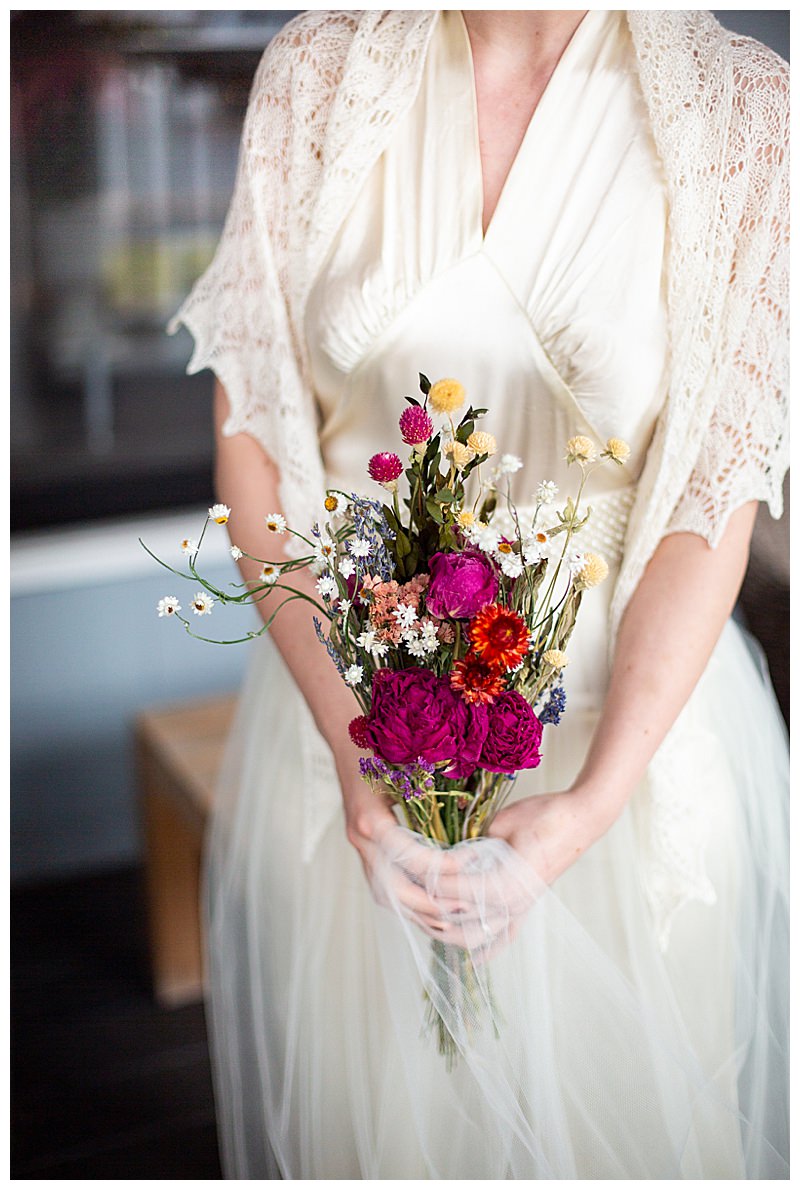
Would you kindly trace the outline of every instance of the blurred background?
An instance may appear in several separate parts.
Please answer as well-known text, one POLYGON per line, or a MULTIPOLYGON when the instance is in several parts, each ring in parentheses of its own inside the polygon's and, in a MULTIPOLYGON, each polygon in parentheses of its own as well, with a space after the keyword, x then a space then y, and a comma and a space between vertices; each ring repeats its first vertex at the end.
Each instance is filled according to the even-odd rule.
MULTIPOLYGON (((212 498, 212 375, 185 376, 192 343, 186 330, 167 337, 164 327, 212 255, 231 193, 248 90, 263 47, 295 11, 211 10, 11 11, 11 494, 13 1013, 13 1177, 218 1178, 203 1014, 197 997, 194 922, 187 907, 217 753, 247 649, 204 647, 154 613, 162 594, 187 594, 144 553, 137 537, 178 568, 181 538, 197 537, 212 498)), ((739 614, 763 643, 784 713, 788 714, 788 529, 762 516, 739 614)), ((716 12, 725 26, 758 38, 789 58, 789 10, 716 12)), ((220 584, 237 579, 223 530, 203 550, 210 579, 220 584)))

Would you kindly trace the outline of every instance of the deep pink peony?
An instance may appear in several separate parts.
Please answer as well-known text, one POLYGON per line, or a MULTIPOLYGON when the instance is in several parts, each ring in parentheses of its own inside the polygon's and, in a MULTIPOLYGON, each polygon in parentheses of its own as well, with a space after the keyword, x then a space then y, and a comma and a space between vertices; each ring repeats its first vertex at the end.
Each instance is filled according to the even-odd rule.
POLYGON ((452 617, 458 619, 470 618, 487 604, 493 602, 498 592, 498 579, 490 562, 480 551, 468 549, 460 553, 437 553, 429 559, 430 581, 426 594, 426 606, 429 613, 438 618, 452 617))
POLYGON ((421 406, 409 406, 402 414, 399 420, 399 425, 403 441, 407 444, 413 446, 428 442, 434 431, 434 426, 431 417, 421 406))
POLYGON ((516 691, 507 691, 497 696, 492 703, 485 708, 488 720, 488 731, 478 763, 484 768, 497 773, 510 773, 538 766, 541 758, 539 751, 542 734, 542 725, 526 700, 516 691))
POLYGON ((413 667, 403 671, 379 670, 373 676, 371 712, 364 730, 364 737, 379 757, 390 764, 411 764, 420 757, 429 762, 454 761, 453 769, 448 771, 447 776, 467 777, 474 771, 487 733, 487 720, 485 707, 469 706, 452 690, 447 680, 422 667, 413 667))

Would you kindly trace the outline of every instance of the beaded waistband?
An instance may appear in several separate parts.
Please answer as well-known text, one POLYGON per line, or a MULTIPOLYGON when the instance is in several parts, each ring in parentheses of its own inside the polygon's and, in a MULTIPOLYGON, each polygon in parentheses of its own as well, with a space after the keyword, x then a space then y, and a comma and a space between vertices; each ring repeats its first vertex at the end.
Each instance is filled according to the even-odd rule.
POLYGON ((587 523, 574 539, 576 545, 582 552, 591 551, 602 555, 610 567, 618 565, 622 558, 627 525, 636 494, 636 486, 632 485, 617 491, 596 497, 587 502, 592 514, 587 523))
MULTIPOLYGON (((617 491, 597 496, 581 504, 581 515, 592 509, 587 523, 573 538, 574 547, 582 552, 594 552, 600 554, 611 568, 617 566, 622 558, 628 520, 636 495, 636 485, 631 485, 617 491)), ((517 511, 521 522, 528 519, 528 514, 532 515, 533 507, 517 506, 517 511)))

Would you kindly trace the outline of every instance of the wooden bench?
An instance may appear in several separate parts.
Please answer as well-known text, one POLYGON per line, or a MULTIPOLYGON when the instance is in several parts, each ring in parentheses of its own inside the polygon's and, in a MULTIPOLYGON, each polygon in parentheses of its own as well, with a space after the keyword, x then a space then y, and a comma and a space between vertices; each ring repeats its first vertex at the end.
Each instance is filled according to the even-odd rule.
POLYGON ((146 887, 154 994, 164 1006, 177 1006, 200 998, 203 985, 203 948, 200 903, 200 887, 203 840, 227 736, 236 704, 234 695, 146 710, 135 719, 135 744, 145 851, 146 887))

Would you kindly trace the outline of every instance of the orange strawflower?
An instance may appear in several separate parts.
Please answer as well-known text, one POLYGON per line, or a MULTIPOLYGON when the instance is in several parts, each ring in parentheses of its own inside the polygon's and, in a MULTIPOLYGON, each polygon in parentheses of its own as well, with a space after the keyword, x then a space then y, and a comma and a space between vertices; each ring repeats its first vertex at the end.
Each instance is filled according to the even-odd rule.
POLYGON ((460 693, 466 703, 491 703, 496 696, 505 690, 505 677, 497 668, 487 665, 473 652, 468 652, 465 658, 455 663, 450 675, 450 685, 460 693))
POLYGON ((473 617, 469 629, 469 637, 475 652, 485 664, 499 670, 513 669, 524 659, 529 647, 529 632, 524 622, 517 613, 493 602, 485 606, 473 617))

